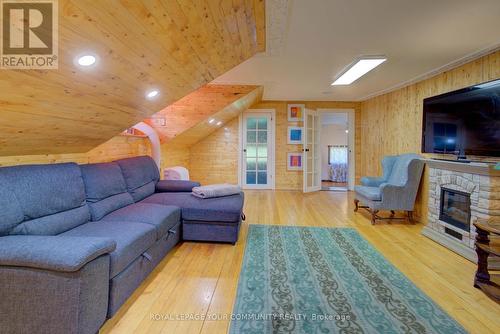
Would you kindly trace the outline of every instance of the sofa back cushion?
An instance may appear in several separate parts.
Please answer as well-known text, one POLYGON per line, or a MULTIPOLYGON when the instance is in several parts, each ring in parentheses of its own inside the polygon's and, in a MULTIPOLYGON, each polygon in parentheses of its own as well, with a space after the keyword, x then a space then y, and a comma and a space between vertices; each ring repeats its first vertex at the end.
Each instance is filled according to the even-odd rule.
POLYGON ((127 191, 126 184, 122 174, 121 169, 117 163, 113 162, 110 163, 102 163, 81 165, 82 175, 85 186, 86 193, 86 197, 90 210, 92 221, 97 221, 109 213, 135 202, 127 191))
POLYGON ((87 222, 89 218, 89 211, 85 201, 85 190, 80 170, 77 164, 71 163, 39 165, 29 165, 0 168, 0 182, 2 190, 0 192, 0 204, 3 211, 0 215, 0 235, 12 234, 33 235, 55 235, 66 231, 87 222))
POLYGON ((0 176, 0 236, 6 235, 16 226, 24 220, 24 215, 21 207, 19 202, 8 185, 4 182, 4 178, 1 173, 0 176))
POLYGON ((160 177, 158 167, 152 158, 148 156, 140 156, 138 157, 128 158, 115 161, 117 162, 121 169, 125 180, 128 192, 130 193, 135 202, 137 202, 149 196, 155 192, 155 186, 160 177))

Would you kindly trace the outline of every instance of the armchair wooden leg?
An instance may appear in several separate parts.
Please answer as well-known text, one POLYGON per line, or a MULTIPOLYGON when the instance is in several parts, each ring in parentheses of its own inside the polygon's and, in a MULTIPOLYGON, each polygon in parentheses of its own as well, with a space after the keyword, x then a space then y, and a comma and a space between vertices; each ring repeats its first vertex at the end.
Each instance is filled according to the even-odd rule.
POLYGON ((376 221, 378 210, 370 210, 371 212, 371 223, 373 226, 376 222, 376 221))
POLYGON ((359 208, 359 201, 358 199, 354 199, 354 206, 355 204, 354 212, 357 212, 359 208))

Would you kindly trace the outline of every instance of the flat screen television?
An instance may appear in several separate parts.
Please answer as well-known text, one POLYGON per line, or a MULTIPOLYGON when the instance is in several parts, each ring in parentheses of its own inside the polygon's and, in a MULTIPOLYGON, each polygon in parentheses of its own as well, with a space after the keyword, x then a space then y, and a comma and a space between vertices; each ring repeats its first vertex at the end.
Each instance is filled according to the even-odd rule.
POLYGON ((423 108, 423 115, 422 152, 427 153, 450 154, 462 156, 467 155, 491 157, 500 157, 500 80, 495 80, 433 97, 424 99, 423 108))

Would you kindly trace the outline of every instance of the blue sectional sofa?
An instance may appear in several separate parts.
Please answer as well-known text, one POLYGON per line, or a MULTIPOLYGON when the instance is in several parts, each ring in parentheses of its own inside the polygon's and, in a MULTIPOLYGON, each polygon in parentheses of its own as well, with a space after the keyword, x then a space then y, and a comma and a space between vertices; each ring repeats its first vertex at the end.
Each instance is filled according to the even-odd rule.
POLYGON ((112 317, 144 279, 181 239, 231 242, 236 243, 242 214, 243 193, 227 197, 204 200, 196 198, 189 193, 196 183, 185 181, 160 181, 157 166, 151 158, 144 156, 97 164, 79 165, 72 163, 5 167, 0 170, 0 330, 7 333, 96 333, 107 318, 112 317))

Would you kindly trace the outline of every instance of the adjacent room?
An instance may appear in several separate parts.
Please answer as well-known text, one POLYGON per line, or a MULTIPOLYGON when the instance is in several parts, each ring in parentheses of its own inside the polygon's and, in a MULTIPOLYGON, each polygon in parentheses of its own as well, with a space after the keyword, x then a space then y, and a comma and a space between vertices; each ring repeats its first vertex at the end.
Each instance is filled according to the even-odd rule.
POLYGON ((0 0, 0 334, 110 334, 139 333, 188 334, 437 333, 500 333, 500 0, 350 0, 0 0))
POLYGON ((321 172, 322 190, 327 191, 344 191, 348 189, 349 165, 349 139, 348 112, 321 112, 321 119, 320 141, 321 153, 321 172))

